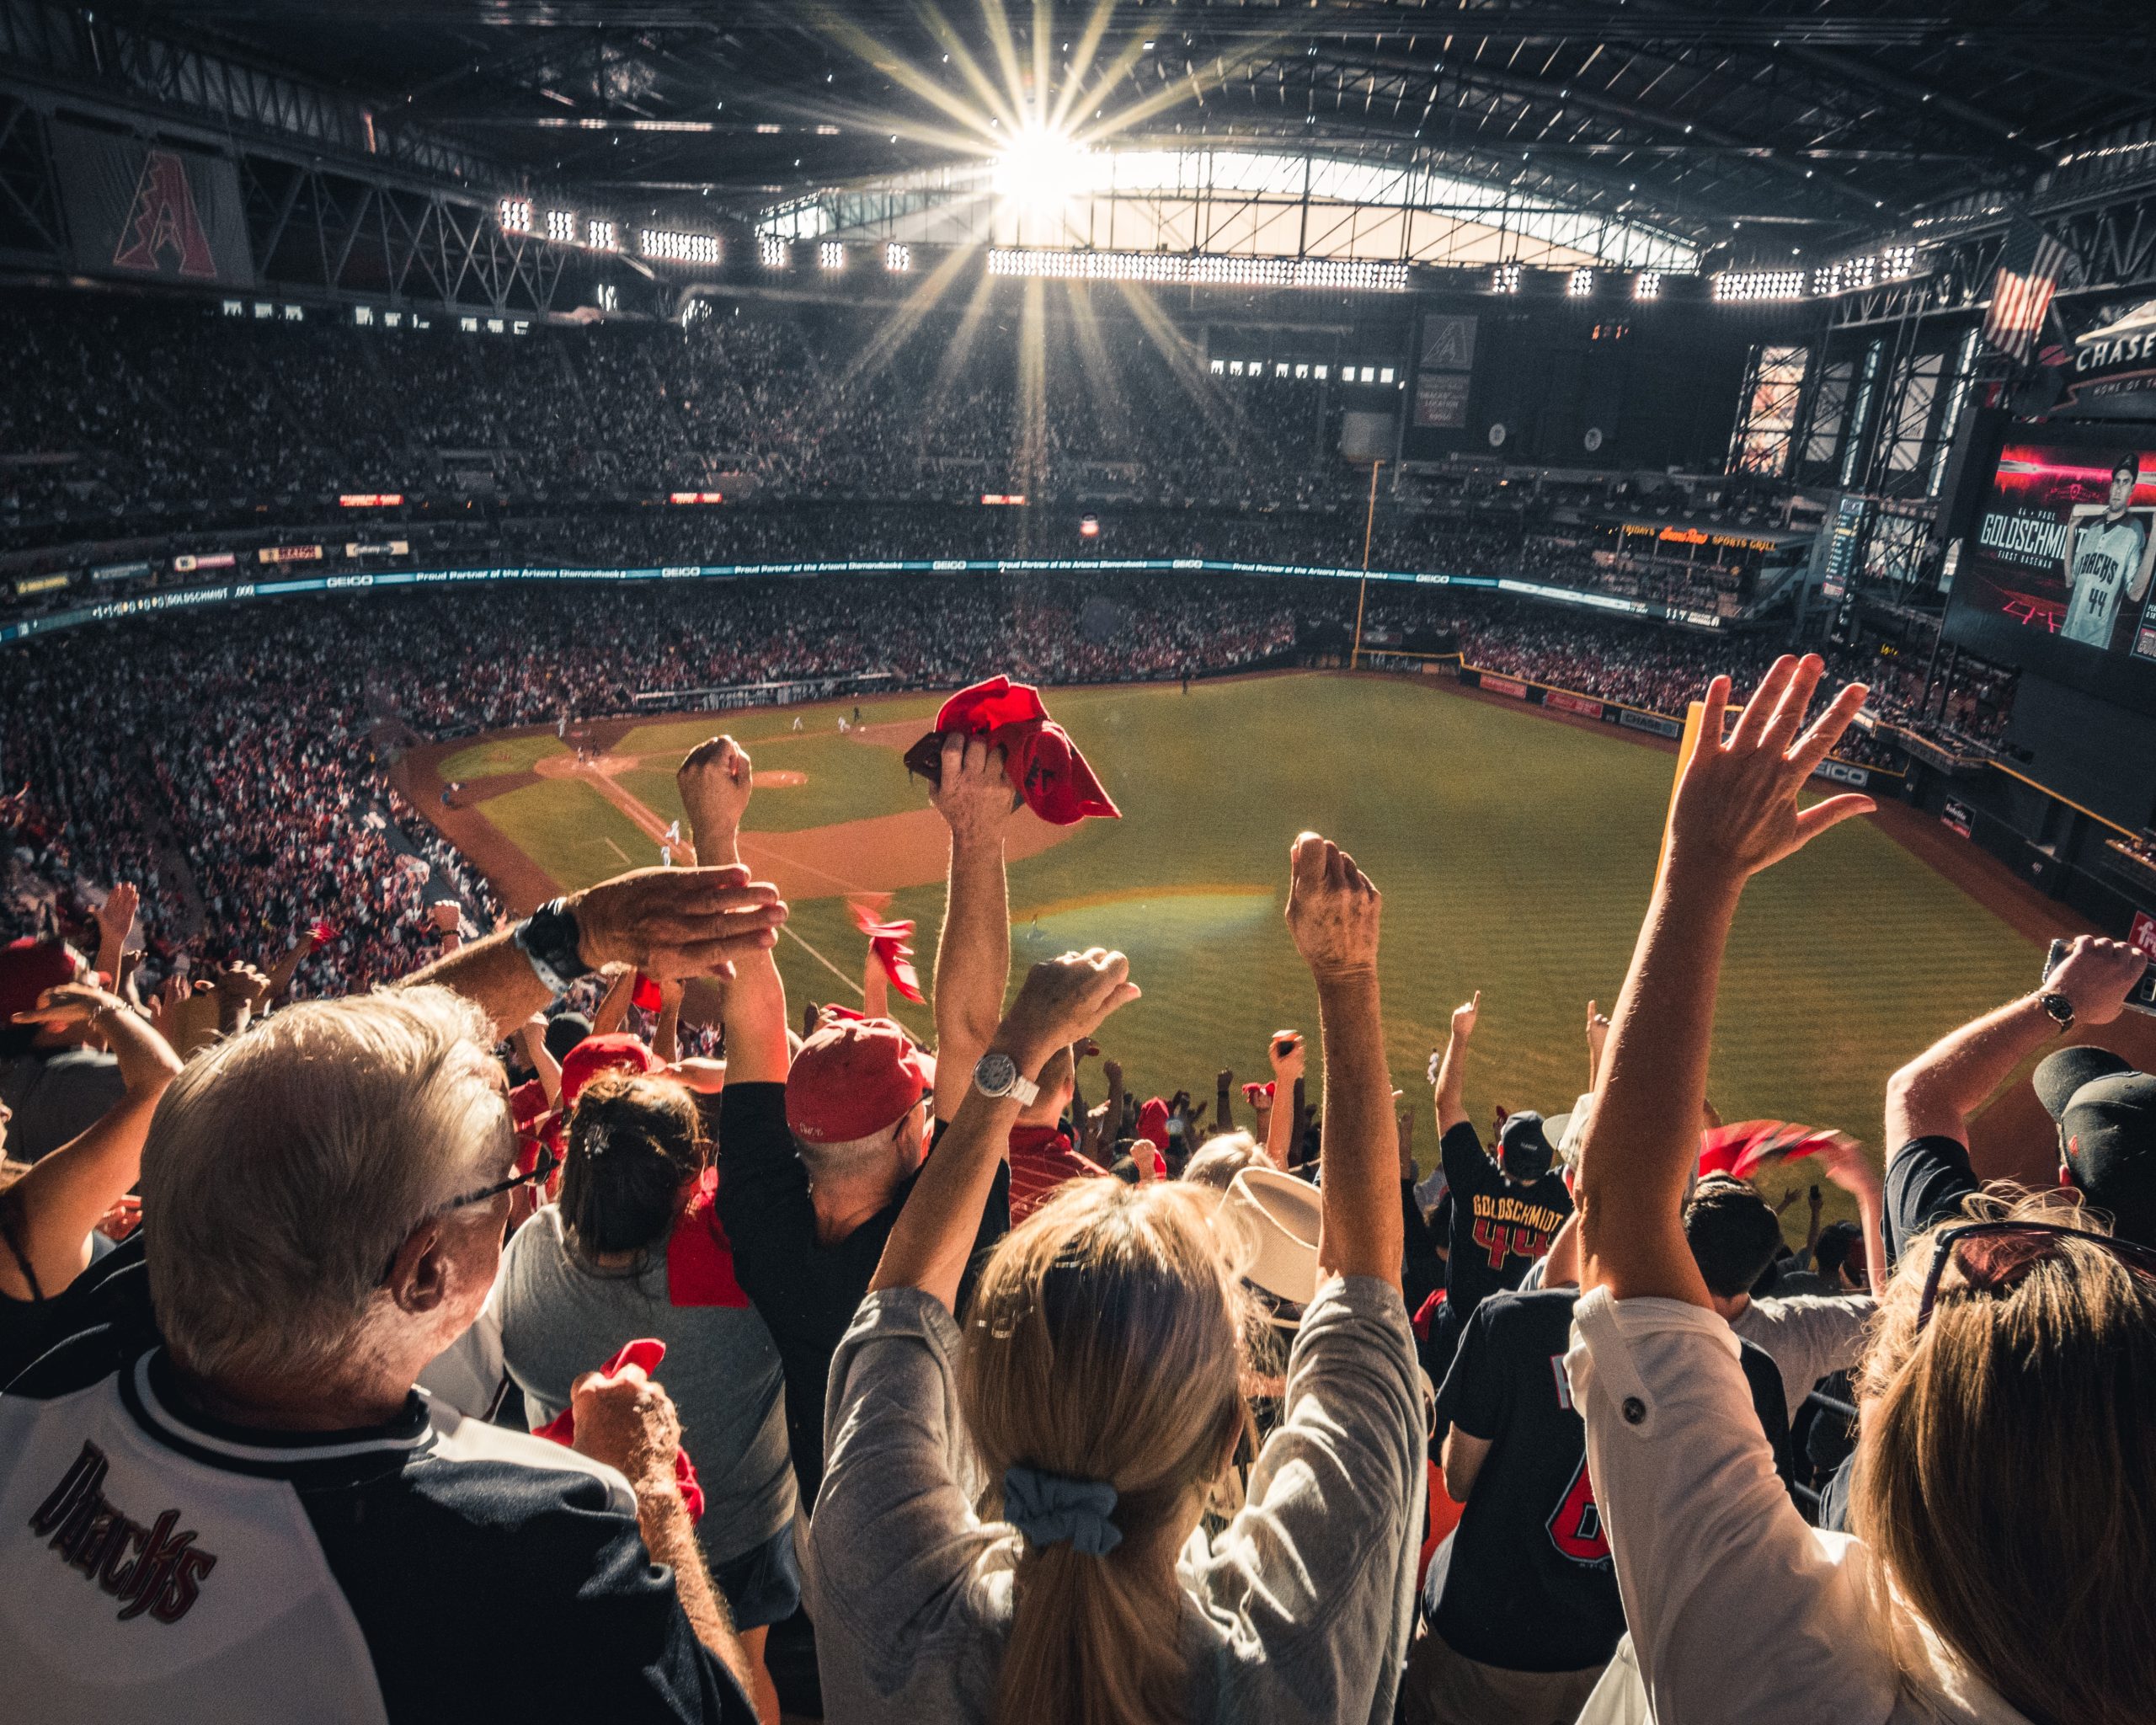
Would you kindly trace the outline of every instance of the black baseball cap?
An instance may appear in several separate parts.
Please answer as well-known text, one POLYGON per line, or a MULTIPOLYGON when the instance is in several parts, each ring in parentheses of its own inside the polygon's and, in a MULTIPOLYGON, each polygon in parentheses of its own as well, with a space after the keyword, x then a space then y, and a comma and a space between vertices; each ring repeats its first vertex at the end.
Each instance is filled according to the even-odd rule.
POLYGON ((2118 1235, 2143 1244, 2156 1243, 2156 1076, 2143 1072, 2108 1049, 2079 1045, 2058 1050, 2039 1065, 2031 1082, 2041 1103, 2060 1129, 2067 1167, 2075 1184, 2095 1207, 2111 1214, 2118 1235))
POLYGON ((1507 1178, 1523 1183, 1539 1179, 1548 1172, 1554 1156, 1540 1114, 1533 1111, 1519 1111, 1508 1116, 1499 1135, 1500 1165, 1507 1178))

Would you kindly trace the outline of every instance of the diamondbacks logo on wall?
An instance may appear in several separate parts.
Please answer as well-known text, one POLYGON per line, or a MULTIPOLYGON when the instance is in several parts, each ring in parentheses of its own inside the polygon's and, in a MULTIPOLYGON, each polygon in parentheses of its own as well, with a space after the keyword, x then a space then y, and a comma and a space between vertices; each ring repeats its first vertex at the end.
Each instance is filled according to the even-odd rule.
POLYGON ((79 1455, 29 1519, 30 1531, 59 1553, 65 1562, 120 1602, 117 1620, 125 1622, 146 1614, 161 1623, 176 1623, 187 1615, 199 1598, 201 1581, 216 1566, 216 1556, 195 1547, 195 1531, 176 1531, 181 1512, 167 1509, 149 1526, 134 1520, 106 1499, 101 1489, 109 1467, 107 1458, 95 1445, 85 1441, 79 1455))
POLYGON ((153 148, 146 151, 136 186, 133 208, 112 259, 115 267, 203 280, 213 279, 218 274, 212 248, 199 216, 184 158, 172 151, 153 148))

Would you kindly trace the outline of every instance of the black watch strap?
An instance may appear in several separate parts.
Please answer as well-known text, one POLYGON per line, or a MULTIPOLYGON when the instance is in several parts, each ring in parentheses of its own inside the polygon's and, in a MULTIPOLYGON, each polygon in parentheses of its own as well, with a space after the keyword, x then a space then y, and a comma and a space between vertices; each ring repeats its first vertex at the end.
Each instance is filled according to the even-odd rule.
POLYGON ((585 964, 579 953, 580 931, 566 899, 558 898, 542 905, 515 928, 512 939, 531 964, 536 976, 558 996, 565 993, 579 979, 591 973, 593 967, 585 964))
POLYGON ((2074 1011, 2070 999, 2059 991, 2047 991, 2038 996, 2038 1002, 2049 1017, 2057 1024, 2062 1033, 2073 1028, 2074 1022, 2074 1011))

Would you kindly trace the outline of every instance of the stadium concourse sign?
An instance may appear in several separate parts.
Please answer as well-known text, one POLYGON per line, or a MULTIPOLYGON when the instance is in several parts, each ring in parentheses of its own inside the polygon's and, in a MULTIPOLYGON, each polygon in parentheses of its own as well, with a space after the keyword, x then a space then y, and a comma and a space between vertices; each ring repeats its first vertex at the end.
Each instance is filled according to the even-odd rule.
MULTIPOLYGON (((1510 578, 1198 558, 1124 558, 1086 557, 1058 558, 865 559, 627 568, 572 568, 527 565, 347 573, 280 579, 244 580, 119 598, 0 623, 0 643, 132 616, 322 592, 515 582, 605 582, 747 579, 867 574, 947 573, 1211 573, 1460 587, 1705 629, 1722 626, 1716 614, 1510 578)), ((276 564, 322 559, 323 546, 264 547, 252 553, 229 552, 176 556, 173 567, 177 573, 233 568, 239 563, 276 564)))

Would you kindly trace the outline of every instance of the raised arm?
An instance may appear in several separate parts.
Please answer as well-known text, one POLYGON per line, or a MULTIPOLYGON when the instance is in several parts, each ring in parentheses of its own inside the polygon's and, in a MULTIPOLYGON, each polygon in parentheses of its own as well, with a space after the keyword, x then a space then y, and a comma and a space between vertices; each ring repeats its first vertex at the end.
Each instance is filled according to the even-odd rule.
POLYGON ((274 1007, 290 990, 300 965, 318 949, 318 943, 314 931, 318 925, 310 924, 279 959, 268 974, 264 1007, 274 1007))
POLYGON ((116 983, 121 974, 121 963, 139 905, 139 893, 132 883, 116 882, 93 917, 100 935, 93 967, 116 983))
POLYGON ((634 965, 618 965, 592 1016, 593 1034, 601 1036, 616 1033, 626 1022, 630 1007, 633 1002, 638 971, 634 965))
POLYGON ((1588 1074, 1587 1092, 1592 1093, 1598 1079, 1610 1026, 1609 1017, 1600 1012, 1596 1001, 1591 999, 1587 1007, 1586 1038, 1588 1048, 1588 1074))
POLYGON ((1382 897, 1348 854, 1313 832, 1299 835, 1291 852, 1291 884, 1286 914, 1290 933, 1317 986, 1324 1073, 1321 1209, 1318 1254, 1321 1270, 1377 1278, 1400 1287, 1404 1237, 1398 1191, 1398 1146, 1380 1019, 1377 966, 1382 897))
MULTIPOLYGON (((1021 1108, 1016 1094, 990 1098, 973 1084, 971 1067, 955 1114, 914 1186, 886 1243, 869 1291, 908 1285, 922 1290, 955 1311, 959 1284, 979 1229, 980 1215, 1021 1108)), ((1109 1014, 1140 994, 1128 980, 1129 963, 1122 953, 1094 948, 1034 965, 1006 1017, 992 1034, 986 1050, 1010 1056, 1020 1076, 1034 1081, 1057 1048, 1090 1035, 1109 1014)))
POLYGON ((1276 1031, 1267 1043, 1267 1056, 1273 1076, 1274 1092, 1265 1124, 1265 1151, 1275 1169, 1287 1171, 1301 1124, 1299 1088, 1306 1071, 1306 1049, 1300 1032, 1284 1029, 1276 1031))
POLYGON ((1465 1066, 1467 1052, 1479 1016, 1480 992, 1477 989, 1470 1002, 1455 1008, 1451 1016, 1448 1040, 1440 1059, 1435 1087, 1436 1114, 1440 1137, 1469 1120, 1463 1102, 1465 1066))
POLYGON ((160 1096, 181 1068, 178 1055, 146 1020, 116 996, 86 983, 70 983, 45 991, 35 1009, 16 1015, 15 1023, 59 1028, 85 1023, 103 1037, 118 1062, 124 1090, 119 1100, 85 1130, 40 1160, 7 1193, 4 1203, 13 1212, 15 1240, 36 1279, 34 1288, 12 1252, 0 1253, 0 1291, 21 1300, 56 1294, 83 1270, 88 1236, 98 1222, 136 1183, 150 1121, 160 1096))
POLYGON ((2041 993, 2063 994, 2072 1007, 2073 1028, 2101 1025, 2116 1019, 2148 963, 2148 954, 2124 942, 2084 936, 2073 941, 2066 958, 2041 989, 1952 1031, 1891 1076, 1886 1092, 1886 1135, 1890 1156, 1919 1137, 1936 1136, 1968 1143, 1971 1119, 2024 1060, 2057 1039, 2063 1027, 2039 1001, 2041 993))
POLYGON ((1688 1174, 1696 1162, 1716 991, 1728 932, 1744 882, 1836 824, 1875 806, 1862 795, 1836 796, 1801 811, 1797 796, 1812 771, 1845 730, 1868 692, 1860 684, 1845 686, 1809 730, 1799 730, 1824 667, 1817 657, 1776 661, 1726 742, 1721 740, 1731 685, 1718 676, 1708 686, 1700 746, 1681 775, 1670 815, 1668 849, 1614 1013, 1600 1087, 1582 1149, 1578 1183, 1583 1288, 1608 1285, 1615 1299, 1656 1295, 1707 1307, 1711 1302, 1682 1229, 1680 1207, 1688 1174))
MULTIPOLYGON (((744 868, 700 868, 691 869, 650 868, 619 876, 555 901, 574 932, 574 969, 584 973, 612 963, 634 967, 659 980, 732 975, 735 961, 762 953, 766 959, 787 911, 773 886, 749 881, 744 868)), ((521 923, 466 945, 402 980, 400 987, 432 984, 449 988, 482 1006, 501 1036, 552 1002, 557 995, 515 938, 527 925, 521 923)))
MULTIPOLYGON (((1820 1152, 1821 1166, 1830 1179, 1852 1194, 1857 1202, 1868 1274, 1875 1287, 1883 1285, 1886 1261, 1884 1242, 1882 1183, 1865 1155, 1861 1145, 1844 1135, 1820 1152)), ((1816 1247, 1819 1229, 1819 1209, 1814 1203, 1807 1244, 1807 1263, 1817 1269, 1816 1247)))
POLYGON ((951 831, 947 901, 936 957, 931 1002, 937 1041, 937 1119, 953 1119, 976 1064, 998 1027, 1011 962, 1005 836, 1017 801, 1006 773, 1003 750, 953 732, 943 740, 939 781, 931 799, 951 831))
POLYGON ((542 1012, 532 1014, 515 1031, 515 1040, 539 1081, 550 1107, 560 1107, 561 1066, 546 1044, 547 1018, 542 1012))
MULTIPOLYGON (((772 953, 767 949, 738 961, 723 989, 719 1016, 725 1043, 728 1081, 734 1083, 783 1082, 792 1063, 785 990, 772 953)), ((677 783, 701 865, 708 858, 723 865, 739 866, 739 829, 753 792, 753 764, 749 754, 728 735, 708 739, 690 752, 677 772, 677 783)))

